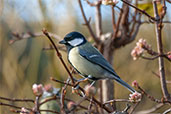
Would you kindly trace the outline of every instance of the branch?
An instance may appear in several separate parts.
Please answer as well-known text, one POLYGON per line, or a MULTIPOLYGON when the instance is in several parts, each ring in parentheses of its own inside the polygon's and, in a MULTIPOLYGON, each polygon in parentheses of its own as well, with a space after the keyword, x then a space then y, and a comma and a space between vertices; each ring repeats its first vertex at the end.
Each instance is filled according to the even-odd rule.
MULTIPOLYGON (((9 44, 12 44, 19 40, 26 39, 34 37, 36 37, 45 36, 41 33, 43 32, 39 32, 35 33, 31 32, 22 33, 12 32, 12 36, 13 34, 14 38, 13 37, 10 41, 9 39, 9 44)), ((55 39, 59 40, 62 38, 57 35, 52 33, 49 33, 50 36, 55 38, 55 39)))
POLYGON ((40 96, 36 96, 35 103, 35 107, 34 105, 33 112, 35 112, 36 114, 40 114, 40 110, 39 109, 40 105, 39 104, 40 96))
POLYGON ((116 27, 115 18, 115 14, 114 5, 111 6, 112 14, 112 21, 113 33, 115 31, 116 27))
MULTIPOLYGON (((154 24, 154 22, 148 21, 140 21, 141 24, 150 24, 150 23, 154 24)), ((162 21, 163 24, 171 24, 171 21, 162 21)))
MULTIPOLYGON (((161 22, 163 18, 161 20, 158 13, 157 4, 155 0, 153 2, 154 14, 154 16, 157 21, 155 21, 155 29, 156 33, 157 45, 159 55, 163 55, 163 47, 162 40, 162 36, 161 29, 162 31, 162 26, 161 22)), ((159 57, 158 62, 159 60, 159 65, 160 79, 162 91, 165 98, 171 102, 171 98, 167 89, 167 86, 165 76, 164 60, 163 57, 159 57)), ((165 5, 165 2, 164 3, 165 5)))
POLYGON ((169 100, 161 98, 163 99, 159 100, 150 95, 143 89, 137 84, 136 86, 141 92, 143 94, 146 96, 148 97, 146 98, 148 98, 152 101, 156 102, 157 103, 167 103, 171 104, 171 102, 169 100))
POLYGON ((85 15, 82 5, 81 0, 78 0, 78 1, 81 11, 85 24, 87 27, 92 37, 96 43, 100 43, 100 39, 97 38, 92 29, 90 25, 90 21, 88 21, 85 15))
POLYGON ((121 21, 123 13, 123 12, 122 8, 120 11, 119 17, 116 24, 116 28, 113 34, 112 39, 113 40, 112 43, 113 41, 112 45, 113 45, 114 41, 117 36, 117 34, 119 30, 120 21, 121 21))
MULTIPOLYGON (((104 109, 108 112, 112 112, 107 108, 109 107, 107 107, 93 97, 93 102, 94 102, 99 105, 99 107, 103 108, 104 109)), ((64 82, 60 81, 53 78, 50 79, 52 80, 63 84, 67 84, 64 82)), ((79 89, 84 93, 85 93, 83 87, 82 89, 79 85, 79 88, 77 89, 79 89)), ((70 86, 74 87, 76 85, 68 84, 70 86)), ((87 99, 85 99, 89 101, 91 100, 87 99)), ((80 96, 81 96, 81 95, 80 94, 80 96)))
MULTIPOLYGON (((5 103, 0 102, 0 105, 10 107, 18 109, 21 109, 22 107, 17 106, 5 103)), ((31 111, 33 109, 27 108, 26 109, 31 111)))
POLYGON ((96 35, 99 39, 102 33, 102 22, 101 9, 101 4, 99 1, 96 6, 96 13, 95 17, 96 21, 95 22, 96 31, 96 35))
POLYGON ((160 57, 164 57, 165 58, 169 61, 171 62, 171 59, 166 56, 168 55, 164 54, 163 55, 159 55, 149 58, 151 57, 140 56, 141 58, 149 60, 154 60, 160 57))
POLYGON ((47 30, 43 29, 42 32, 43 32, 46 37, 47 35, 47 37, 50 41, 54 47, 56 51, 58 57, 62 63, 70 77, 72 84, 74 84, 74 79, 72 75, 66 65, 63 59, 61 54, 58 50, 58 49, 54 43, 47 30))
POLYGON ((66 83, 64 87, 62 87, 62 90, 60 99, 61 107, 61 111, 62 113, 66 113, 64 107, 64 102, 66 93, 66 89, 68 84, 70 80, 68 78, 67 81, 67 85, 66 83))
POLYGON ((0 99, 14 102, 30 102, 34 103, 34 100, 30 99, 22 99, 10 98, 0 97, 0 99))
POLYGON ((105 101, 107 102, 103 103, 103 105, 109 104, 115 102, 133 102, 127 99, 112 99, 114 100, 105 101))

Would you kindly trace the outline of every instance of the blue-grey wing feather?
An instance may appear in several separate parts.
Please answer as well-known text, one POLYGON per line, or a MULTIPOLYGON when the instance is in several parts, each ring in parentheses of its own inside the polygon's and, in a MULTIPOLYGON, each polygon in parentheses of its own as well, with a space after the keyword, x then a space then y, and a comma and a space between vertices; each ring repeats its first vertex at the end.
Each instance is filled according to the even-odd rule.
POLYGON ((85 58, 89 61, 100 66, 106 70, 111 73, 118 78, 120 78, 115 72, 111 65, 109 63, 103 56, 99 51, 90 44, 88 43, 87 45, 86 43, 86 48, 83 47, 85 46, 80 47, 79 50, 79 54, 85 58), (89 48, 87 48, 88 45, 89 48))

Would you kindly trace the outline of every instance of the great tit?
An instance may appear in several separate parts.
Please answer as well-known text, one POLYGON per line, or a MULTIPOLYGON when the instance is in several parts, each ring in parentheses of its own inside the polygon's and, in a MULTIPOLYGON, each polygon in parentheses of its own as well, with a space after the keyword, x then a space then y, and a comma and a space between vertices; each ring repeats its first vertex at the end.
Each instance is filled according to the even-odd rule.
POLYGON ((94 81, 101 79, 113 79, 125 87, 131 92, 133 93, 136 92, 133 88, 121 79, 116 73, 112 67, 109 63, 98 50, 89 43, 81 33, 77 32, 70 32, 63 38, 65 39, 59 42, 61 44, 65 44, 65 45, 67 49, 67 56, 69 63, 73 66, 76 71, 84 77, 94 81))

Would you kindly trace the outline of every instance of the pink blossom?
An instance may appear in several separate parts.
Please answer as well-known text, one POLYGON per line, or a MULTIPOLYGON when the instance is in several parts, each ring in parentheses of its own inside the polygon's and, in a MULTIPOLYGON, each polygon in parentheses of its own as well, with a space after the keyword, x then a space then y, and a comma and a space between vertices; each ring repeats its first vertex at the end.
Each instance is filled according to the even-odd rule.
POLYGON ((41 96, 43 93, 44 89, 42 84, 36 85, 38 84, 33 84, 32 88, 33 92, 36 96, 41 96))
POLYGON ((146 50, 151 50, 151 46, 147 44, 146 40, 141 38, 142 39, 138 39, 140 40, 136 43, 136 45, 133 50, 132 49, 131 55, 133 58, 133 60, 137 60, 144 52, 146 50))
POLYGON ((134 94, 130 94, 129 100, 133 102, 137 102, 141 100, 141 94, 137 92, 132 93, 134 94))
POLYGON ((138 87, 139 85, 137 81, 135 79, 132 83, 133 88, 134 87, 138 87))
POLYGON ((22 107, 20 113, 21 114, 29 114, 30 113, 26 108, 22 107))
POLYGON ((168 58, 171 60, 171 54, 167 56, 169 57, 168 58))

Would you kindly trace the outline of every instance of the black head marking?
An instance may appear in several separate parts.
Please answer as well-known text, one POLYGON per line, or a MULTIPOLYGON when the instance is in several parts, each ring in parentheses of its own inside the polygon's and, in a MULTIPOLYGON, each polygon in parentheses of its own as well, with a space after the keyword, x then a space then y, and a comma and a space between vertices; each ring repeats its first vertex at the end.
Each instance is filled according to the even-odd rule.
POLYGON ((61 41, 58 43, 65 44, 67 46, 72 46, 73 47, 81 45, 87 42, 87 41, 83 35, 81 33, 77 32, 71 32, 67 34, 64 38, 65 39, 61 41))

